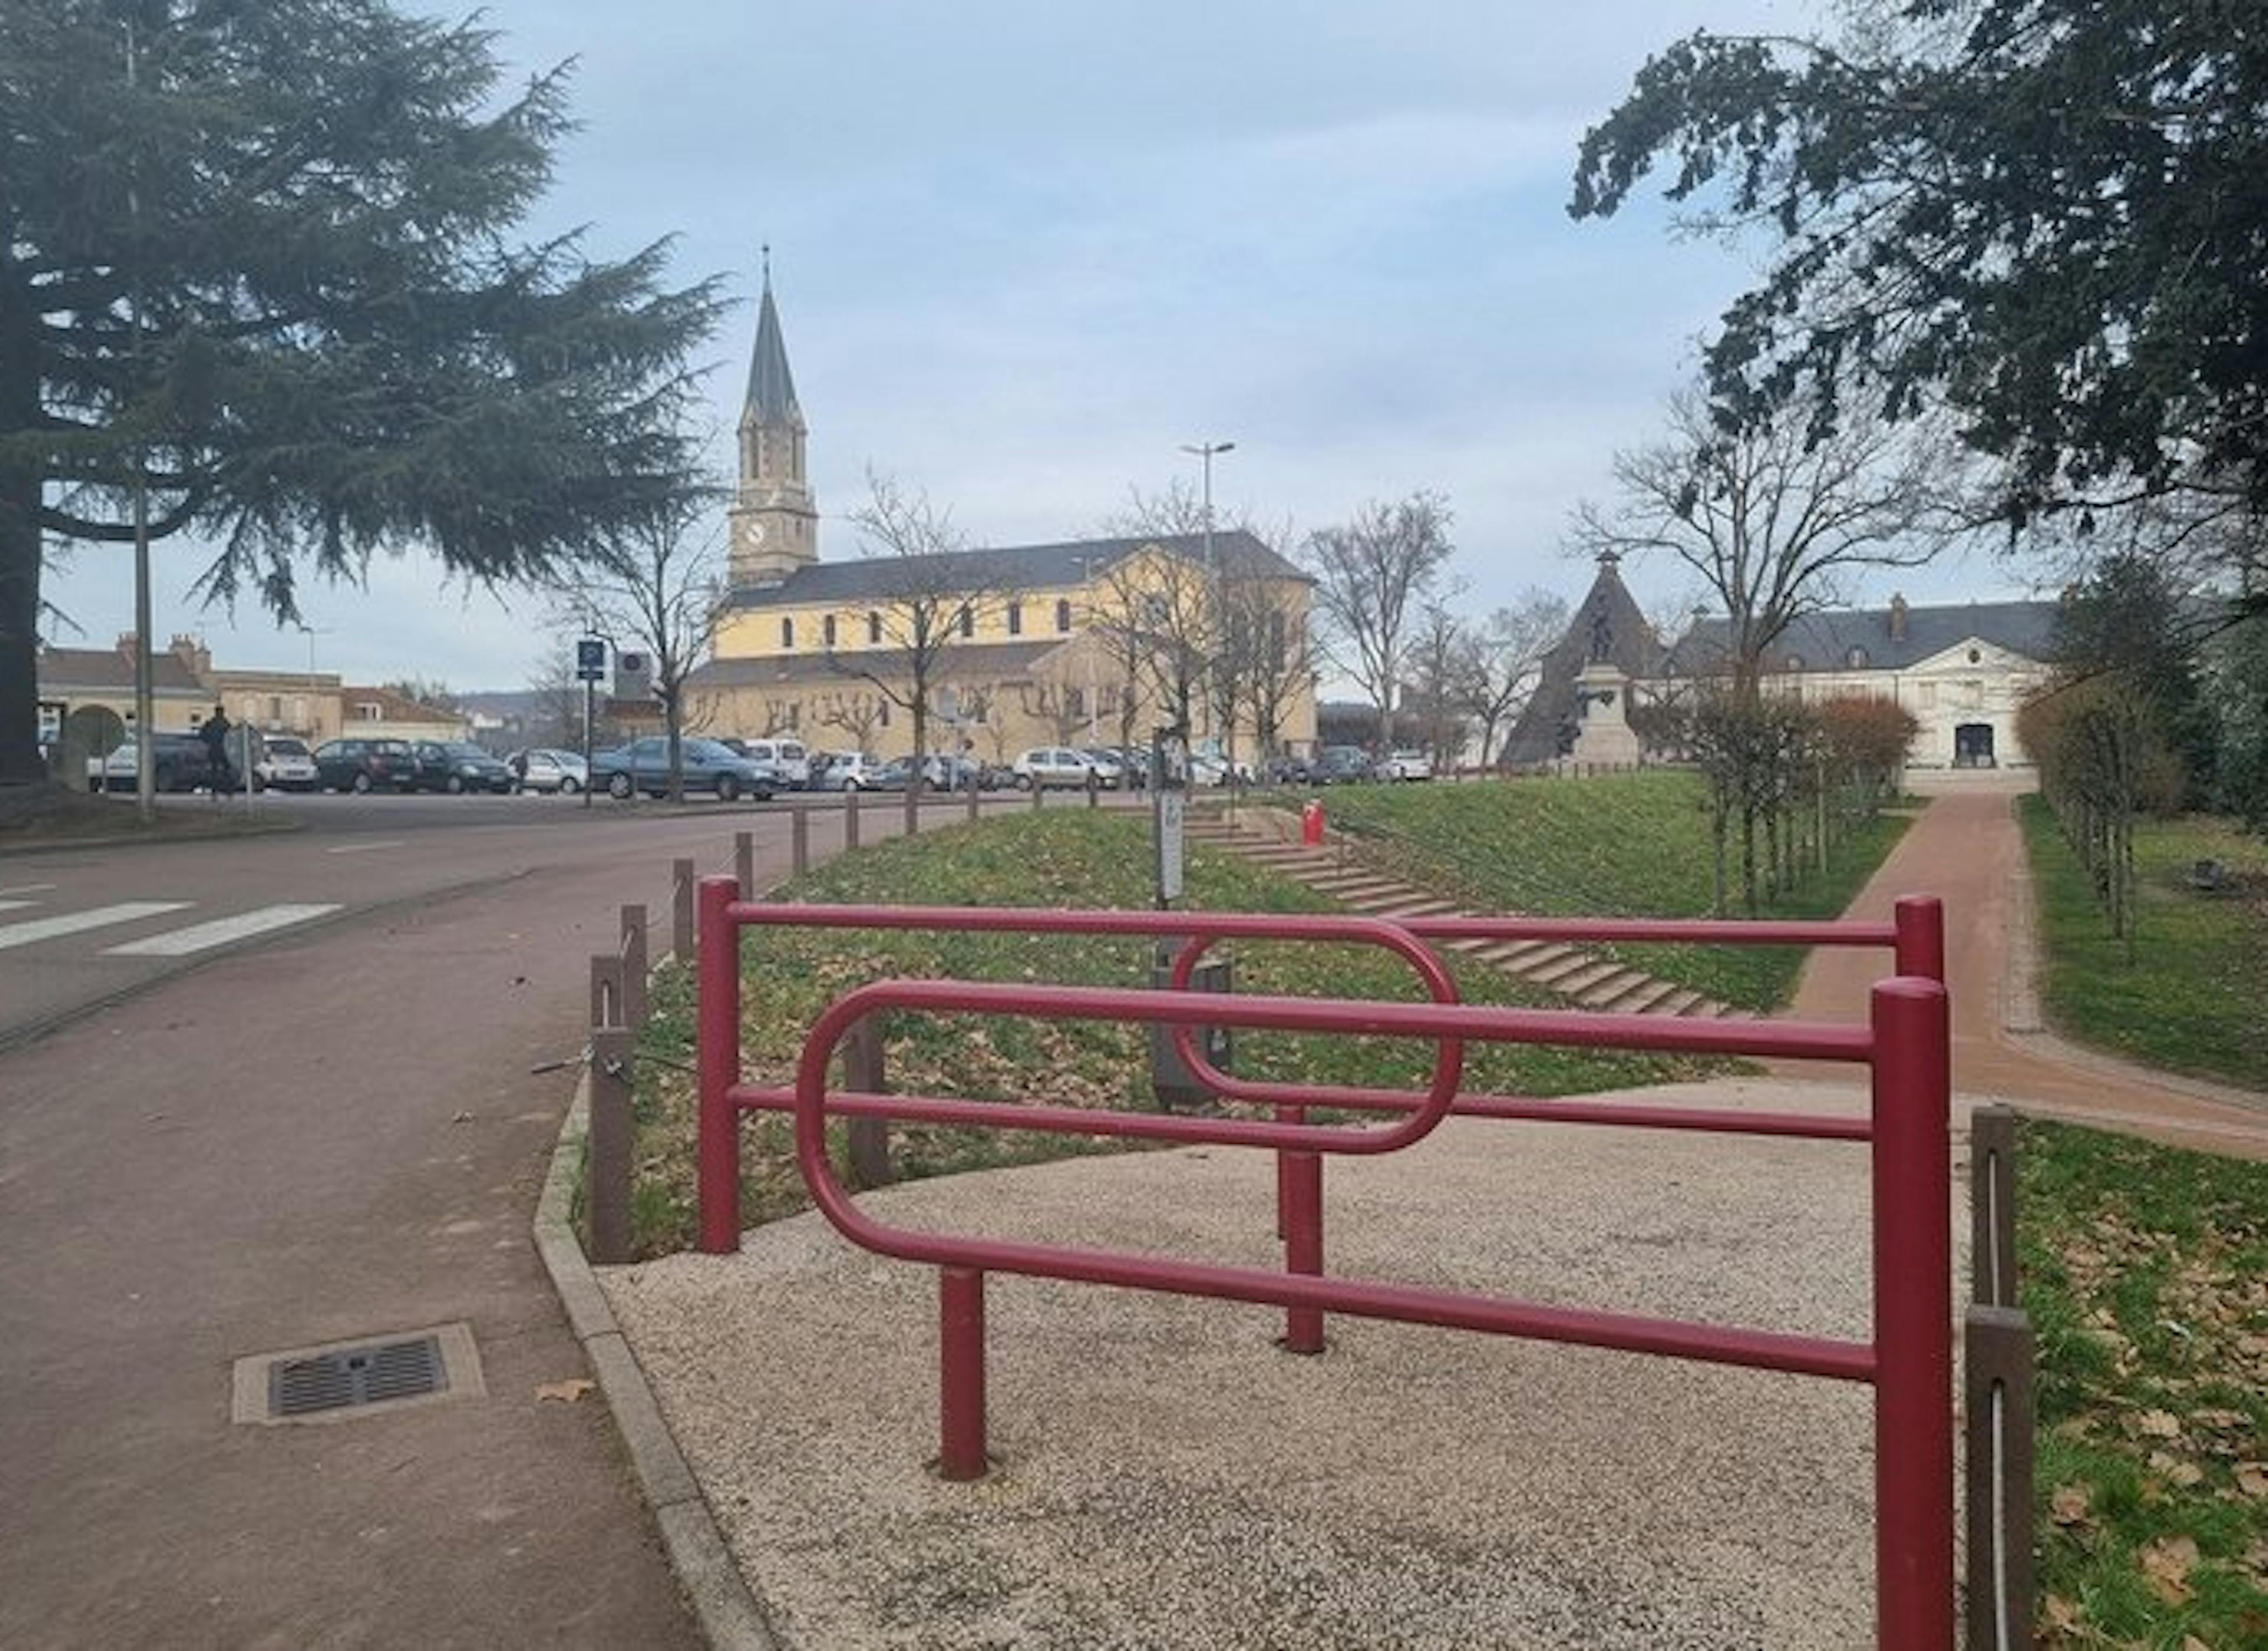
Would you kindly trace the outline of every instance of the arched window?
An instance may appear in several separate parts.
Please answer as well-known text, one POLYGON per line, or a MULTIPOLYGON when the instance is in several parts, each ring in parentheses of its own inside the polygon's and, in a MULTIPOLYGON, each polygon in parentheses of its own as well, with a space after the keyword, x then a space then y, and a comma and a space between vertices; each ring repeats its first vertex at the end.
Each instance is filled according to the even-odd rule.
POLYGON ((972 607, 963 606, 959 611, 957 624, 959 635, 964 638, 973 638, 974 630, 974 612, 972 607))
POLYGON ((1010 601, 1006 608, 1006 629, 1010 637, 1020 636, 1022 628, 1022 604, 1019 601, 1010 601))
POLYGON ((1847 667, 1855 670, 1862 670, 1867 668, 1870 658, 1863 646, 1853 645, 1849 651, 1846 660, 1847 667))
POLYGON ((792 616, 783 616, 780 622, 780 631, 781 647, 791 650, 796 645, 795 625, 792 616))
POLYGON ((878 611, 870 610, 866 617, 866 625, 869 645, 879 645, 882 639, 882 623, 881 617, 878 611))
POLYGON ((1056 603, 1056 630, 1058 634, 1068 633, 1071 628, 1072 604, 1068 598, 1058 598, 1056 603))
POLYGON ((837 641, 837 621, 836 615, 829 614, 822 618, 822 645, 830 650, 836 647, 837 641))

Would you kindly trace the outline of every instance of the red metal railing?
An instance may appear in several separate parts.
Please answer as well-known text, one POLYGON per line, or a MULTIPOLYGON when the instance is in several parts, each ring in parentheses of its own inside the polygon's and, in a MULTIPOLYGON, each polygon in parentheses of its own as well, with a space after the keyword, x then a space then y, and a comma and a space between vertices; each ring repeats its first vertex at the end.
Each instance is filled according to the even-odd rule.
POLYGON ((754 1109, 792 1112, 799 1164, 816 1205, 845 1236, 875 1252, 940 1268, 941 1472, 954 1479, 985 1472, 983 1274, 993 1271, 1282 1306, 1289 1350, 1321 1351, 1323 1314, 1336 1312, 1870 1382, 1875 1389, 1878 1635, 1881 1647, 1950 1651, 1954 1631, 1949 1059, 1940 909, 1935 900, 1902 900, 1894 924, 1284 918, 1246 914, 793 906, 740 903, 730 879, 703 881, 698 926, 701 1248, 719 1254, 738 1248, 739 1117, 754 1109), (1874 1335, 1868 1343, 1584 1309, 1322 1274, 1321 1155, 1391 1151, 1420 1139, 1449 1114, 1867 1140, 1872 1145, 1874 1335), (825 1140, 830 1114, 1276 1149, 1285 1271, 908 1230, 873 1220, 834 1176, 825 1140), (850 992, 823 1010, 806 1035, 792 1087, 764 1087, 740 1082, 740 932, 744 925, 955 930, 1178 938, 1177 985, 1212 941, 1233 938, 1373 943, 1410 961, 1433 1001, 1395 1003, 932 980, 880 981, 850 992), (1423 940, 1519 938, 1889 947, 1900 973, 1873 988, 1867 1024, 1681 1019, 1465 1005, 1423 940), (838 1042, 864 1017, 889 1010, 1166 1024, 1198 1080, 1227 1097, 1276 1107, 1275 1121, 1133 1114, 915 1095, 829 1092, 827 1075, 838 1042), (1459 1095, 1464 1043, 1510 1043, 1839 1060, 1870 1068, 1873 1103, 1867 1119, 1459 1095), (1419 1038, 1436 1044, 1433 1076, 1424 1092, 1265 1084, 1219 1072, 1204 1061, 1192 1028, 1223 1026, 1302 1033, 1419 1038), (1304 1112, 1314 1106, 1405 1115, 1381 1129, 1309 1124, 1304 1112))

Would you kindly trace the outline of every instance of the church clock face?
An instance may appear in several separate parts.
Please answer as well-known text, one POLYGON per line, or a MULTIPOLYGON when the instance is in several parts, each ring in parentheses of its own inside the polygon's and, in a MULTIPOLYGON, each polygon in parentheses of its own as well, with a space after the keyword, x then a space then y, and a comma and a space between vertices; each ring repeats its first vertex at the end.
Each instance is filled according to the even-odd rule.
POLYGON ((767 535, 765 524, 759 520, 748 523, 747 528, 747 536, 751 543, 761 544, 767 535))

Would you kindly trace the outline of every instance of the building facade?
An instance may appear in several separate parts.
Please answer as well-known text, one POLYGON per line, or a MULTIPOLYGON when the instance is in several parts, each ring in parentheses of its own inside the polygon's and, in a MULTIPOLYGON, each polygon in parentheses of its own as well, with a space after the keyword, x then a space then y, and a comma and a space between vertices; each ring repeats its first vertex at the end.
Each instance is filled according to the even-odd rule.
POLYGON ((1308 649, 1311 580, 1249 532, 1090 540, 924 556, 821 559, 817 509, 806 469, 807 436, 768 276, 738 434, 740 477, 730 512, 729 581, 715 611, 711 659, 688 676, 684 692, 688 731, 751 738, 792 731, 808 745, 888 756, 911 753, 916 675, 925 684, 932 749, 967 751, 1001 762, 1034 745, 1138 743, 1185 711, 1191 741, 1251 756, 1307 751, 1314 742, 1314 674, 1308 649))

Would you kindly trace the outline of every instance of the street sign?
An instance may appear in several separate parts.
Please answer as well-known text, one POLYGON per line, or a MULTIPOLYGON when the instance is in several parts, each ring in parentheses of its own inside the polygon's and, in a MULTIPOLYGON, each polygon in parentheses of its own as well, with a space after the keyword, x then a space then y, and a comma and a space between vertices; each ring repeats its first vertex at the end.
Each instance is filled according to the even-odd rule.
POLYGON ((606 673, 606 645, 603 639, 585 637, 577 642, 577 675, 578 680, 593 682, 602 680, 606 673))

